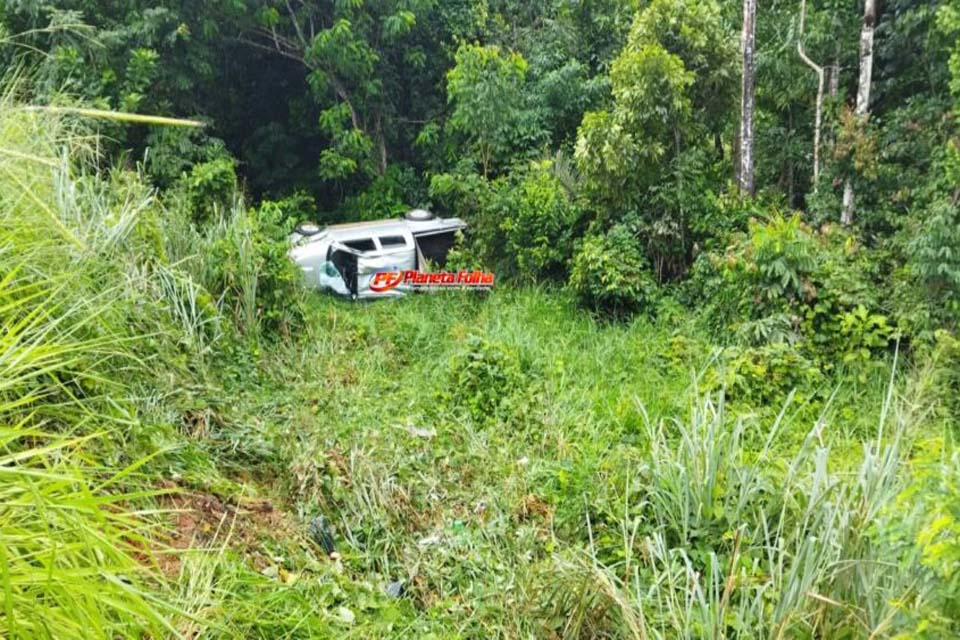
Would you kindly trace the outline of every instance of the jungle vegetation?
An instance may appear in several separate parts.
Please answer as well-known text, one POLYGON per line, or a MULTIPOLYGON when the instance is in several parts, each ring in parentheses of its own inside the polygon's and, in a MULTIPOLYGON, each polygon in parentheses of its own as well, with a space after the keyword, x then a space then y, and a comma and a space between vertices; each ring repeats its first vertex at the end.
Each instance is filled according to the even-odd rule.
POLYGON ((960 126, 960 3, 956 0, 158 0, 3 0, 0 17, 0 638, 954 638, 960 636, 960 126), (392 218, 415 206, 463 218, 471 227, 451 254, 451 266, 494 270, 498 285, 488 293, 455 290, 363 304, 306 291, 287 253, 287 234, 303 219, 324 223, 392 218))

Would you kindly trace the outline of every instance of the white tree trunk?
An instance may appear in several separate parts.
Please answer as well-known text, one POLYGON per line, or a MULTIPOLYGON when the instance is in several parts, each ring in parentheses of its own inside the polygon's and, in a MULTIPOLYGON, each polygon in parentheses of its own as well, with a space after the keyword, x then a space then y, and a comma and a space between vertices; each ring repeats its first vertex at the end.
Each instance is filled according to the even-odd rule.
POLYGON ((829 88, 829 97, 834 98, 837 96, 839 89, 840 65, 836 58, 829 68, 829 80, 828 84, 829 88))
POLYGON ((803 61, 816 73, 818 80, 818 87, 816 97, 813 148, 813 189, 815 193, 819 182, 822 119, 823 105, 825 82, 825 74, 823 66, 816 64, 806 53, 804 47, 804 31, 806 0, 801 0, 801 5, 799 21, 799 32, 797 44, 798 53, 803 61))
MULTIPOLYGON (((877 0, 865 0, 863 21, 860 38, 859 61, 859 79, 855 111, 858 121, 865 121, 869 114, 869 103, 872 80, 873 52, 874 33, 877 17, 877 0)), ((855 195, 852 179, 848 176, 844 183, 843 205, 841 217, 842 224, 847 225, 851 224, 853 219, 855 195)))
POLYGON ((755 89, 754 62, 755 44, 755 24, 757 0, 743 0, 743 27, 741 40, 743 69, 742 76, 740 138, 740 172, 739 179, 741 191, 752 196, 754 189, 753 120, 755 89))

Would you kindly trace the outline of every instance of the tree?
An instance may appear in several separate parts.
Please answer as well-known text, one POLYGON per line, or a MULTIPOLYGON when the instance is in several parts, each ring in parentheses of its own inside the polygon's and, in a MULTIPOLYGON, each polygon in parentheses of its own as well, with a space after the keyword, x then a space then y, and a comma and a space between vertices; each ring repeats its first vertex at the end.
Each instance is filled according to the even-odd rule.
POLYGON ((679 57, 686 70, 694 74, 695 81, 690 88, 690 97, 695 110, 693 114, 711 136, 723 134, 729 126, 736 107, 738 71, 734 41, 718 3, 713 0, 698 2, 691 0, 653 0, 636 17, 625 51, 647 43, 658 43, 669 53, 679 57))
POLYGON ((293 60, 309 69, 308 82, 316 98, 325 107, 318 123, 331 143, 321 154, 319 168, 321 176, 328 179, 345 179, 357 172, 372 175, 384 175, 389 161, 388 137, 395 114, 394 97, 402 92, 404 69, 422 68, 427 57, 411 35, 417 25, 417 16, 430 8, 430 1, 393 1, 374 3, 312 3, 301 0, 285 0, 260 7, 255 24, 240 38, 249 45, 293 60))
POLYGON ((715 136, 730 128, 736 94, 735 39, 726 27, 716 3, 691 0, 654 0, 636 19, 625 47, 612 65, 610 77, 613 101, 609 109, 585 113, 578 135, 576 155, 589 197, 597 204, 603 224, 627 222, 645 242, 647 252, 660 279, 678 276, 686 269, 695 237, 691 231, 691 215, 706 208, 708 193, 721 188, 722 178, 715 169, 719 164, 714 144, 715 136))
POLYGON ((741 103, 740 136, 740 157, 741 168, 739 174, 741 191, 751 196, 754 192, 753 121, 755 90, 755 75, 754 62, 755 38, 756 0, 743 0, 743 20, 741 42, 742 64, 741 103))
POLYGON ((448 123, 454 130, 466 134, 471 148, 480 162, 483 175, 488 177, 496 160, 507 153, 524 116, 524 92, 527 64, 523 57, 515 52, 503 56, 499 47, 463 44, 455 54, 455 65, 447 74, 448 101, 455 107, 448 123))
MULTIPOLYGON (((859 125, 864 124, 869 114, 869 104, 872 79, 874 33, 877 17, 877 0, 865 0, 863 19, 860 38, 859 57, 859 76, 855 114, 859 125)), ((853 221, 855 195, 852 177, 848 175, 844 184, 843 203, 841 223, 848 226, 853 221)))

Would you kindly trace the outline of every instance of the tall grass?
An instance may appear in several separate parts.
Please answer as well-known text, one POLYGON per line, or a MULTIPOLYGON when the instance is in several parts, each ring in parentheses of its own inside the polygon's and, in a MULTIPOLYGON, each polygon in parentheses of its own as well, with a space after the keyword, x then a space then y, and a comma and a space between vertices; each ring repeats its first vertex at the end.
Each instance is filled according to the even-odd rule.
MULTIPOLYGON (((21 109, 9 93, 0 98, 0 274, 0 456, 0 638, 120 637, 177 635, 166 621, 172 609, 158 594, 164 589, 152 562, 151 544, 158 534, 144 510, 153 491, 138 475, 145 458, 116 449, 137 426, 132 385, 151 377, 142 335, 161 326, 150 322, 154 306, 167 313, 169 300, 150 295, 152 287, 134 279, 144 244, 136 232, 139 219, 154 206, 151 192, 119 174, 104 180, 96 176, 88 139, 57 114, 21 109), (108 466, 105 461, 127 460, 119 466, 108 466)), ((175 291, 179 305, 189 298, 175 291)))
POLYGON ((639 638, 820 637, 889 637, 909 622, 909 608, 927 598, 926 572, 910 542, 887 535, 893 524, 909 520, 912 514, 890 510, 911 479, 906 470, 911 425, 902 413, 884 418, 875 440, 865 443, 857 461, 831 452, 825 420, 818 420, 795 455, 785 459, 774 447, 781 425, 780 418, 770 428, 764 446, 756 452, 743 445, 744 421, 726 421, 722 399, 718 402, 703 400, 685 421, 649 421, 645 430, 650 444, 640 468, 627 475, 618 548, 603 548, 592 540, 583 554, 570 554, 557 562, 560 586, 551 602, 567 616, 566 637, 598 636, 616 628, 624 636, 639 638))
MULTIPOLYGON (((17 638, 230 636, 232 632, 204 617, 225 601, 234 602, 239 626, 294 628, 303 624, 302 610, 317 609, 306 597, 291 602, 285 615, 267 616, 258 593, 269 593, 273 583, 221 550, 203 565, 207 582, 184 573, 179 588, 169 588, 153 556, 167 533, 154 505, 157 461, 220 481, 215 462, 202 450, 203 443, 188 442, 177 426, 196 394, 214 393, 207 368, 223 352, 220 343, 231 321, 249 337, 261 330, 258 282, 263 275, 252 215, 238 200, 225 218, 201 231, 175 196, 163 202, 140 172, 102 166, 86 117, 167 125, 188 123, 81 109, 39 108, 20 105, 14 89, 0 95, 0 355, 0 637, 17 638), (172 445, 185 452, 172 457, 155 447, 172 445)), ((202 549, 187 556, 205 557, 202 549)))
MULTIPOLYGON (((698 389, 704 366, 713 366, 709 344, 687 327, 640 319, 630 325, 603 326, 571 311, 555 291, 499 291, 484 299, 426 296, 380 305, 351 306, 332 300, 318 301, 312 337, 277 360, 277 377, 296 400, 275 396, 250 439, 273 436, 281 458, 277 474, 306 513, 323 513, 336 525, 339 547, 353 569, 371 581, 409 578, 409 596, 420 609, 418 620, 442 620, 443 628, 467 637, 665 638, 910 638, 926 627, 931 637, 948 637, 956 626, 945 614, 952 591, 921 556, 942 556, 943 533, 923 552, 918 535, 949 499, 918 512, 919 498, 901 498, 917 483, 917 444, 938 435, 925 409, 938 394, 922 368, 875 374, 853 392, 841 377, 833 399, 785 400, 782 410, 728 403, 719 389, 698 389), (437 392, 454 392, 467 335, 478 335, 516 358, 524 374, 501 391, 507 402, 492 420, 438 408, 437 392)), ((502 363, 478 353, 478 370, 502 363)))
POLYGON ((84 454, 87 442, 118 427, 103 420, 73 386, 86 380, 74 370, 103 345, 70 339, 69 330, 43 312, 50 304, 47 292, 36 293, 36 286, 18 287, 9 276, 0 286, 0 447, 0 591, 3 595, 0 636, 14 638, 102 637, 145 630, 159 633, 165 628, 164 617, 144 587, 150 580, 148 542, 149 526, 128 506, 139 497, 121 482, 135 472, 136 465, 120 470, 103 469, 84 454), (82 426, 87 435, 70 434, 82 426), (50 403, 56 403, 58 411, 50 411, 50 403))

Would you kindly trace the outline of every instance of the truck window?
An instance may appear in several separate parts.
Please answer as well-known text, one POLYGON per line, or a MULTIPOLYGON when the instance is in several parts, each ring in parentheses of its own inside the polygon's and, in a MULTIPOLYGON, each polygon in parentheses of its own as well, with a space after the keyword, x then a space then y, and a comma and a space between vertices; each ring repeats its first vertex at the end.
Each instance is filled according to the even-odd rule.
POLYGON ((325 261, 323 264, 323 273, 328 277, 334 278, 335 277, 341 277, 336 267, 333 262, 329 261, 325 261))
POLYGON ((381 246, 383 249, 406 246, 406 241, 403 236, 381 236, 379 239, 381 246))
POLYGON ((375 245, 372 239, 355 239, 357 240, 344 241, 342 244, 352 249, 363 252, 371 251, 375 251, 376 249, 375 245))

